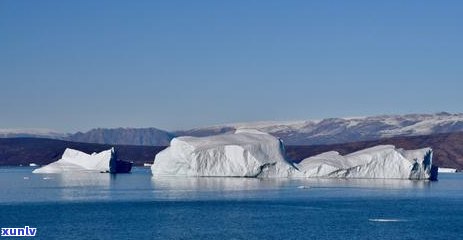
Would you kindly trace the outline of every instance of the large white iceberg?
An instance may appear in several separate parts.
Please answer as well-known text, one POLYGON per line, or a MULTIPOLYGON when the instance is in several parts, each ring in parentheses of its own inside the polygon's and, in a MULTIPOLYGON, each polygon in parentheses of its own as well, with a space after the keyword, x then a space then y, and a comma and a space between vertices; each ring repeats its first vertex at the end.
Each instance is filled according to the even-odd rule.
POLYGON ((303 176, 308 177, 337 178, 370 178, 393 179, 430 179, 432 174, 432 149, 426 148, 415 150, 409 150, 399 149, 392 145, 382 145, 366 149, 343 156, 338 153, 333 151, 307 158, 296 165, 303 176))
POLYGON ((268 134, 255 130, 238 130, 234 133, 204 137, 180 137, 172 139, 170 147, 157 154, 151 169, 154 176, 220 177, 283 177, 306 178, 316 177, 325 178, 351 178, 414 179, 431 179, 432 150, 428 148, 407 151, 402 149, 398 149, 391 145, 378 146, 343 156, 336 152, 328 152, 305 159, 298 164, 293 164, 285 158, 283 145, 280 140, 268 134))
POLYGON ((283 145, 280 140, 268 134, 256 130, 242 129, 233 133, 204 137, 182 137, 174 138, 171 142, 170 147, 157 154, 151 169, 154 176, 185 176, 230 177, 290 177, 296 170, 290 162, 285 159, 283 145))
POLYGON ((57 161, 44 166, 34 170, 33 173, 60 173, 64 172, 85 171, 110 172, 111 159, 115 160, 114 157, 114 148, 98 153, 89 154, 73 149, 67 148, 64 152, 61 159, 57 161))

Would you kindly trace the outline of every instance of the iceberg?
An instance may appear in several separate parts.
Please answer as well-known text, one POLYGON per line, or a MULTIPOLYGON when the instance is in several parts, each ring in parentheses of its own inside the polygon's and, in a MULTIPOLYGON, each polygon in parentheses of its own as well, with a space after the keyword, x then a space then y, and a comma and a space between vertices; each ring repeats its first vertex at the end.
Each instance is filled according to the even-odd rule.
POLYGON ((454 173, 458 172, 458 170, 454 168, 445 168, 439 167, 438 172, 441 173, 454 173))
POLYGON ((173 139, 169 147, 157 154, 151 167, 153 176, 218 177, 303 178, 369 178, 392 179, 414 179, 418 180, 427 179, 434 180, 437 176, 437 169, 432 164, 432 148, 426 148, 415 150, 409 150, 399 149, 392 145, 382 145, 366 149, 343 156, 333 151, 307 158, 296 164, 285 158, 285 151, 282 141, 266 133, 250 129, 240 129, 232 133, 203 137, 178 137, 173 139))
POLYGON ((61 158, 57 161, 36 169, 32 173, 61 173, 65 172, 86 171, 118 173, 126 172, 130 172, 132 166, 132 162, 116 160, 117 158, 114 148, 97 153, 89 154, 73 149, 67 148, 64 152, 61 158))
POLYGON ((287 161, 284 156, 284 148, 282 142, 278 139, 266 133, 250 129, 240 129, 233 133, 204 137, 178 137, 171 140, 170 146, 156 155, 153 164, 151 168, 153 176, 175 176, 198 177, 290 177, 296 170, 291 162, 287 161))
POLYGON ((296 166, 304 177, 335 178, 369 178, 392 179, 409 179, 413 180, 432 179, 437 178, 437 167, 432 166, 432 155, 433 153, 431 148, 424 148, 416 150, 406 150, 398 148, 392 145, 381 145, 374 147, 359 151, 343 156, 334 151, 320 154, 303 160, 296 166))

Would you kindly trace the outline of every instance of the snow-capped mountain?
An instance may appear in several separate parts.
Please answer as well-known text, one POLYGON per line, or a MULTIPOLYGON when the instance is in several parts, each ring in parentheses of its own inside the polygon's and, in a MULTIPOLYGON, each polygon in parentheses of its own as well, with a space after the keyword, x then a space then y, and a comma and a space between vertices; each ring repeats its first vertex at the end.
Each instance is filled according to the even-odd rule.
POLYGON ((48 129, 35 129, 29 128, 31 129, 0 129, 0 138, 11 138, 22 137, 43 138, 60 139, 66 137, 67 135, 68 134, 61 133, 48 129))
POLYGON ((229 132, 233 132, 237 129, 250 128, 265 132, 282 139, 286 145, 318 145, 374 140, 399 136, 410 136, 429 135, 439 133, 463 132, 463 114, 451 114, 444 112, 433 114, 386 115, 366 117, 334 118, 319 120, 272 122, 256 122, 225 124, 179 131, 169 132, 154 128, 121 128, 107 129, 103 128, 93 129, 87 132, 70 134, 57 133, 49 130, 33 129, 26 130, 16 129, 0 129, 0 138, 17 137, 35 137, 59 139, 80 142, 111 144, 136 145, 167 146, 172 138, 176 136, 209 136, 229 132))
POLYGON ((249 123, 227 124, 176 132, 177 135, 187 135, 202 136, 212 133, 220 133, 242 128, 252 128, 269 133, 282 139, 287 145, 308 145, 329 144, 370 140, 400 136, 414 136, 463 131, 463 114, 436 113, 436 114, 387 115, 367 117, 336 118, 332 118, 321 120, 317 120, 286 122, 261 122, 249 123))
POLYGON ((161 146, 165 146, 169 145, 171 138, 176 137, 169 132, 154 128, 95 128, 97 129, 92 129, 86 132, 68 133, 60 133, 52 130, 42 129, 0 129, 0 138, 43 138, 63 140, 75 142, 120 145, 161 146))

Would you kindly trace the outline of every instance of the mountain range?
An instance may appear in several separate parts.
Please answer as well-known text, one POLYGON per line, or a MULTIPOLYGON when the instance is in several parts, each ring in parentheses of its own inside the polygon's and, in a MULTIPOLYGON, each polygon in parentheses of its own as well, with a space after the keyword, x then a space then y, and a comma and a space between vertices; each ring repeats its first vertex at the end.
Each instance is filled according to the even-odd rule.
POLYGON ((369 147, 382 144, 392 144, 402 148, 411 149, 426 147, 430 147, 434 149, 436 163, 440 166, 463 169, 463 114, 436 113, 432 114, 389 115, 366 117, 336 118, 317 120, 282 122, 260 122, 227 124, 170 132, 154 128, 115 128, 111 129, 99 128, 82 133, 66 134, 44 129, 14 130, 0 130, 0 165, 10 165, 27 164, 31 162, 45 164, 60 157, 65 148, 69 147, 90 153, 100 151, 115 146, 123 160, 131 160, 140 165, 146 162, 152 162, 155 154, 169 145, 171 139, 177 136, 207 136, 230 132, 242 128, 252 128, 269 133, 282 139, 286 146, 287 155, 296 162, 313 155, 332 150, 345 154, 369 147))
POLYGON ((261 122, 251 123, 229 124, 195 129, 184 131, 174 132, 178 135, 186 135, 199 136, 205 133, 219 133, 233 130, 239 128, 254 128, 269 133, 282 139, 288 145, 321 145, 372 140, 402 136, 416 136, 455 132, 463 131, 463 114, 452 114, 443 112, 434 114, 387 115, 367 117, 337 118, 330 118, 321 120, 317 120, 286 122, 261 122))
POLYGON ((242 128, 252 128, 269 133, 282 139, 286 145, 323 145, 375 140, 396 137, 429 135, 442 133, 463 132, 463 114, 452 114, 443 112, 434 114, 385 115, 367 117, 333 118, 318 120, 275 122, 258 122, 225 124, 171 132, 153 128, 115 128, 111 129, 103 128, 93 129, 87 132, 81 132, 70 134, 65 134, 42 130, 18 130, 10 131, 6 129, 0 130, 0 137, 35 137, 57 139, 78 142, 127 145, 167 146, 172 138, 179 136, 206 136, 229 132, 242 128))
MULTIPOLYGON (((59 159, 66 148, 71 148, 83 151, 89 154, 106 150, 112 147, 115 147, 119 159, 132 161, 139 166, 145 163, 152 163, 156 154, 165 148, 165 146, 144 146, 101 144, 74 142, 61 140, 40 138, 0 138, 0 166, 5 165, 14 166, 35 163, 41 165, 48 164, 59 159)), ((298 162, 305 158, 329 151, 337 151, 343 155, 377 145, 392 144, 405 149, 416 149, 426 147, 432 147, 434 152, 433 162, 440 167, 448 167, 452 168, 463 169, 463 132, 457 132, 455 133, 445 133, 422 136, 414 136, 387 138, 371 141, 353 142, 340 144, 303 146, 289 145, 285 145, 286 154, 291 161, 298 162)))

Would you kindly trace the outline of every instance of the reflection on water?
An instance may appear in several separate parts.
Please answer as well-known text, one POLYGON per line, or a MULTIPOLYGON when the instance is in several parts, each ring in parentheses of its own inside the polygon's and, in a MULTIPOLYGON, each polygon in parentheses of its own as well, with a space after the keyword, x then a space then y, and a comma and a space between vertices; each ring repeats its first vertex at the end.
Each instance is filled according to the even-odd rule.
POLYGON ((221 198, 255 198, 260 195, 265 191, 269 192, 281 188, 280 181, 266 180, 251 178, 222 178, 218 177, 192 178, 184 178, 166 177, 158 178, 152 177, 151 182, 153 187, 156 191, 158 198, 167 199, 208 199, 217 196, 221 198))
POLYGON ((455 197, 463 197, 463 174, 442 174, 439 182, 399 180, 373 179, 286 179, 282 178, 268 179, 240 178, 160 178, 152 177, 149 168, 134 168, 132 174, 124 174, 114 175, 103 173, 81 172, 58 174, 31 174, 32 168, 26 167, 18 167, 14 168, 0 168, 0 203, 11 202, 75 201, 117 201, 134 200, 141 201, 178 200, 187 201, 192 200, 215 199, 222 200, 227 199, 238 200, 294 198, 327 198, 366 197, 424 197, 448 195, 455 197))
POLYGON ((231 178, 209 177, 197 178, 153 177, 152 180, 153 189, 157 191, 157 198, 176 199, 207 199, 211 195, 215 197, 218 195, 222 198, 248 198, 257 199, 273 197, 284 197, 288 194, 295 198, 320 197, 327 197, 361 195, 368 196, 383 195, 387 193, 392 195, 409 191, 421 194, 431 187, 433 183, 428 181, 415 181, 391 179, 334 179, 300 178, 296 179, 278 178, 265 179, 247 178, 231 178))
POLYGON ((438 182, 398 180, 338 179, 261 179, 239 178, 152 178, 149 168, 134 168, 131 174, 116 175, 93 173, 31 174, 32 168, 0 168, 0 226, 33 226, 39 228, 40 237, 50 239, 93 239, 97 238, 144 239, 148 238, 165 239, 366 239, 455 239, 460 239, 463 211, 463 174, 443 174, 438 182))
POLYGON ((58 201, 103 201, 114 200, 137 199, 147 199, 151 198, 152 187, 150 181, 151 175, 142 169, 135 169, 133 174, 127 174, 113 175, 106 173, 84 172, 70 172, 59 174, 32 174, 33 168, 27 167, 8 168, 0 168, 0 190, 5 194, 0 194, 0 202, 29 202, 58 201))
POLYGON ((174 190, 205 191, 218 191, 216 190, 231 191, 256 190, 264 188, 271 186, 278 186, 279 181, 267 180, 252 178, 222 178, 218 177, 190 178, 185 178, 165 177, 159 178, 153 177, 152 180, 153 187, 157 189, 174 190))
POLYGON ((369 188, 395 189, 418 188, 424 188, 430 186, 431 182, 427 181, 417 181, 394 179, 324 179, 311 178, 307 179, 302 179, 294 180, 295 182, 299 182, 302 184, 308 184, 312 186, 325 187, 348 187, 369 188))
POLYGON ((112 180, 110 174, 90 172, 75 172, 77 173, 54 174, 48 174, 55 178, 56 182, 56 185, 60 190, 61 199, 66 200, 84 200, 89 197, 101 200, 110 199, 110 191, 109 191, 112 180))
POLYGON ((46 176, 52 179, 55 179, 59 186, 72 187, 100 187, 109 186, 111 181, 111 174, 106 174, 90 172, 79 172, 81 173, 76 173, 54 174, 46 174, 46 176))
POLYGON ((227 178, 213 177, 191 178, 161 177, 153 177, 152 182, 154 187, 160 189, 193 190, 193 191, 204 190, 210 190, 214 191, 219 190, 256 190, 272 188, 276 188, 296 186, 304 186, 308 188, 376 188, 389 189, 424 188, 429 187, 432 183, 428 181, 415 181, 391 179, 335 179, 299 178, 295 179, 279 178, 262 179, 252 178, 227 178))

